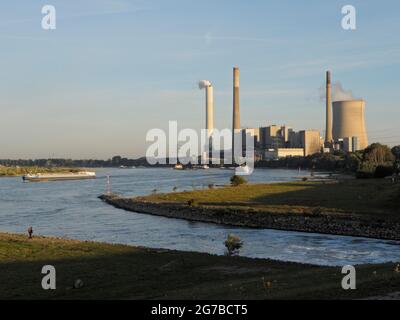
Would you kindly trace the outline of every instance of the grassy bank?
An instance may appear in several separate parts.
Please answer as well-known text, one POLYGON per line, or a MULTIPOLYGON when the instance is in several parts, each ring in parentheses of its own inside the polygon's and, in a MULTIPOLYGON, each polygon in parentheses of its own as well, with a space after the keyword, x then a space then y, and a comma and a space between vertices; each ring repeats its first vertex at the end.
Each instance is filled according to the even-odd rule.
POLYGON ((29 299, 34 298, 59 299, 200 299, 352 299, 383 295, 400 290, 400 273, 395 271, 395 264, 365 265, 357 267, 357 290, 347 291, 341 289, 342 269, 335 267, 324 267, 281 262, 262 259, 253 259, 238 257, 216 256, 206 254, 141 248, 128 246, 39 237, 28 239, 24 235, 0 234, 0 299, 29 299), (47 264, 55 266, 57 274, 57 289, 48 291, 41 289, 41 267, 47 264), (85 285, 79 289, 72 289, 73 284, 76 279, 81 279, 85 285))
POLYGON ((400 240, 400 184, 393 184, 390 180, 351 180, 323 182, 296 182, 273 184, 258 184, 165 194, 153 194, 148 196, 131 198, 114 195, 104 195, 99 198, 116 207, 131 211, 196 221, 247 227, 264 228, 356 236, 395 240, 400 240))
POLYGON ((400 218, 400 184, 393 184, 387 180, 380 179, 372 180, 347 180, 335 183, 311 182, 295 182, 272 184, 252 184, 235 187, 229 187, 195 191, 163 194, 153 194, 145 197, 137 198, 141 200, 162 203, 186 203, 193 199, 197 205, 215 207, 248 208, 258 210, 270 212, 300 213, 312 214, 316 212, 351 213, 362 215, 372 215, 380 218, 389 216, 393 218, 400 218))
POLYGON ((13 167, 7 166, 0 166, 0 177, 5 177, 22 176, 26 174, 49 173, 61 173, 78 172, 82 170, 78 168, 72 168, 50 167, 44 167, 30 166, 26 167, 12 166, 13 167))

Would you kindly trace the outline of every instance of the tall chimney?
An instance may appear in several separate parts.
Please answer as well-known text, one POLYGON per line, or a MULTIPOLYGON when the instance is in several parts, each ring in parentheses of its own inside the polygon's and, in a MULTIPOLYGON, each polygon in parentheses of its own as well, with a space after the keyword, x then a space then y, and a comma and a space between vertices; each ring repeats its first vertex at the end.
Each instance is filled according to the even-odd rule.
POLYGON ((240 128, 240 120, 239 99, 239 69, 238 67, 234 67, 233 72, 233 130, 241 129, 240 128))
POLYGON ((206 87, 206 127, 209 138, 211 136, 214 128, 213 121, 213 88, 211 84, 206 87))
POLYGON ((233 72, 233 114, 232 147, 232 163, 234 166, 235 162, 235 134, 237 134, 241 127, 240 126, 240 119, 239 98, 239 69, 238 67, 234 67, 233 72))
POLYGON ((326 125, 325 142, 326 146, 330 146, 331 145, 333 141, 332 132, 332 108, 331 87, 331 75, 330 71, 327 71, 326 74, 326 125))

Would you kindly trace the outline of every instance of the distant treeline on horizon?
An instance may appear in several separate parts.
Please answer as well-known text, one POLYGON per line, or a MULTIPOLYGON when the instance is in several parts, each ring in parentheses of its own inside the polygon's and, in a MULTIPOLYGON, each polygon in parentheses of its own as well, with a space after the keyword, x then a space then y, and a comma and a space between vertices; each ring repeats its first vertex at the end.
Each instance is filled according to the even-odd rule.
MULTIPOLYGON (((391 149, 387 146, 376 143, 370 146, 365 150, 352 153, 346 153, 341 151, 337 151, 332 153, 319 153, 303 157, 290 157, 273 160, 259 160, 255 162, 255 167, 263 168, 313 169, 318 170, 353 172, 352 173, 360 172, 364 175, 373 174, 377 167, 384 167, 386 172, 391 173, 394 169, 397 173, 400 169, 400 146, 396 146, 391 149)), ((167 164, 159 164, 153 165, 149 164, 146 158, 130 159, 115 155, 112 159, 105 160, 87 159, 83 160, 63 159, 31 159, 25 160, 21 159, 17 160, 0 160, 0 165, 5 166, 9 166, 66 167, 94 168, 109 167, 159 167, 172 166, 167 159, 167 164)), ((214 165, 218 167, 221 165, 214 165)))

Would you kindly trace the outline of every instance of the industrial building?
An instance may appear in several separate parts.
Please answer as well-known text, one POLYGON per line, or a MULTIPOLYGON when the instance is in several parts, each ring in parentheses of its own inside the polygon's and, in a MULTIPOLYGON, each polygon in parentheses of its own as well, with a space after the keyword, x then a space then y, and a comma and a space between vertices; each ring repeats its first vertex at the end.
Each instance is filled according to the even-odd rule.
POLYGON ((277 149, 270 149, 265 151, 264 154, 264 159, 267 160, 273 160, 281 158, 290 157, 303 157, 304 155, 304 149, 302 148, 279 148, 277 149))
POLYGON ((296 132, 291 128, 287 126, 270 125, 272 126, 262 127, 258 129, 243 129, 242 137, 246 134, 250 134, 255 136, 255 144, 257 149, 264 159, 275 159, 284 157, 305 156, 321 152, 323 144, 321 138, 319 130, 304 130, 296 132), (258 140, 256 133, 259 133, 258 140))

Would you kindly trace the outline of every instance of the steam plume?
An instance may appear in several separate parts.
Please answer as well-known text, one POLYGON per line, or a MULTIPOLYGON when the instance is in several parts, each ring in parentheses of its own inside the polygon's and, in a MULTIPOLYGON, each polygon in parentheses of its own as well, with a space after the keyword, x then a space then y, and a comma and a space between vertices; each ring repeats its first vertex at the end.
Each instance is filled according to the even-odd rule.
POLYGON ((352 100, 356 100, 356 99, 353 95, 352 91, 343 89, 342 84, 338 81, 334 83, 333 88, 333 101, 341 101, 352 100))
POLYGON ((199 88, 200 89, 205 89, 207 87, 211 86, 211 82, 207 80, 201 80, 201 82, 200 80, 198 84, 199 88))

